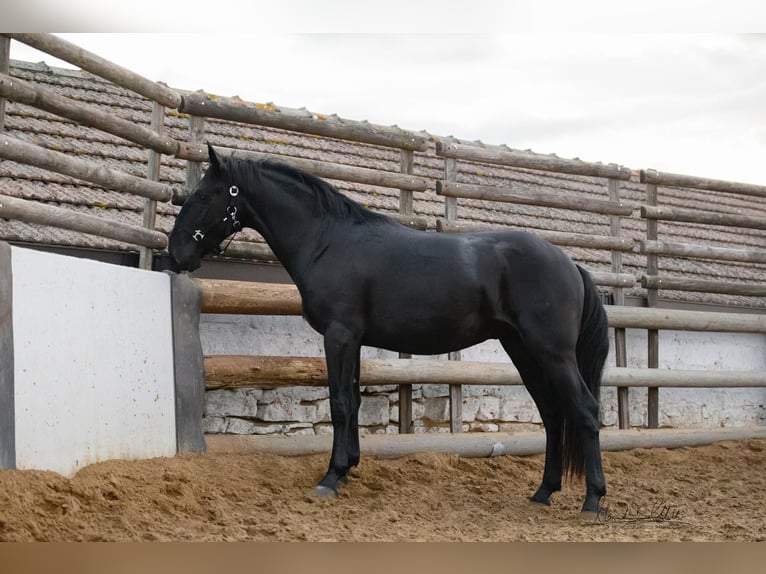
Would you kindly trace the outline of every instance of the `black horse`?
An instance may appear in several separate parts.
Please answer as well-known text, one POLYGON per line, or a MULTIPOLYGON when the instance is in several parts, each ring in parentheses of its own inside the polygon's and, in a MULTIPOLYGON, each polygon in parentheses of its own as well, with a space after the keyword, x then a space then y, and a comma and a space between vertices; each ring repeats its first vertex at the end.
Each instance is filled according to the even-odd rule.
POLYGON ((362 345, 421 355, 441 354, 465 348, 488 339, 498 339, 513 361, 539 410, 546 430, 546 455, 542 483, 530 500, 549 505, 551 494, 561 489, 562 474, 587 477, 583 512, 597 512, 600 499, 606 492, 599 442, 599 393, 601 376, 609 345, 606 315, 590 276, 559 249, 531 234, 512 231, 452 234, 417 231, 353 202, 323 180, 282 163, 220 156, 209 146, 209 168, 180 211, 170 237, 169 251, 179 270, 195 270, 204 255, 216 251, 223 240, 243 227, 253 228, 263 236, 300 290, 306 321, 324 337, 333 430, 333 447, 328 471, 316 488, 320 495, 336 493, 360 458, 358 427, 360 351, 362 345))

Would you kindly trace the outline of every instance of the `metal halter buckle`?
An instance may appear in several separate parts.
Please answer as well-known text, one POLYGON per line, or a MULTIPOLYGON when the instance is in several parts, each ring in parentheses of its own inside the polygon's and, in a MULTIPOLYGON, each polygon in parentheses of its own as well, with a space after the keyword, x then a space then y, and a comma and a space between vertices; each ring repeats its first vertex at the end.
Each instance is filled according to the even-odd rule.
POLYGON ((205 234, 199 229, 195 230, 192 236, 193 239, 198 242, 204 238, 205 234))
POLYGON ((236 197, 239 193, 239 189, 236 185, 232 185, 229 189, 229 193, 231 197, 236 197))

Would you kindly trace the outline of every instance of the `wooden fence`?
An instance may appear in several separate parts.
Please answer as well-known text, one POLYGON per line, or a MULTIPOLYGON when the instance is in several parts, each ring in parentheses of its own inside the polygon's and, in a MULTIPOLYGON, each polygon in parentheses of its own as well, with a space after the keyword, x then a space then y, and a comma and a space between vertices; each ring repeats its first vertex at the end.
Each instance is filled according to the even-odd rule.
MULTIPOLYGON (((413 151, 424 151, 430 142, 421 135, 398 128, 336 118, 318 117, 307 112, 282 109, 264 109, 218 101, 204 94, 183 94, 143 77, 50 34, 15 33, 0 35, 0 113, 6 99, 38 108, 88 127, 98 129, 149 149, 147 179, 139 178, 4 135, 0 144, 0 158, 28 164, 93 183, 104 188, 145 197, 143 227, 117 226, 111 230, 114 223, 50 206, 43 217, 33 203, 1 196, 0 216, 95 234, 142 246, 140 267, 151 268, 151 249, 163 249, 167 244, 155 233, 150 233, 154 226, 157 201, 171 201, 180 205, 201 176, 201 163, 207 161, 207 152, 204 146, 204 118, 213 118, 271 127, 400 149, 400 173, 363 168, 307 159, 223 148, 239 157, 274 158, 322 177, 400 190, 400 221, 423 230, 426 226, 425 219, 413 214, 413 194, 432 187, 427 179, 412 175, 413 151), (153 101, 152 128, 148 129, 48 90, 8 75, 9 42, 12 38, 59 58, 153 101), (161 154, 187 160, 186 188, 175 188, 158 183, 161 154), (166 107, 190 114, 189 141, 175 140, 162 132, 166 107), (136 227, 131 234, 126 232, 126 227, 136 227)), ((227 250, 227 255, 270 260, 276 259, 267 246, 235 241, 227 250)))
MULTIPOLYGON (((154 229, 157 202, 181 203, 199 179, 207 154, 203 144, 207 117, 398 149, 401 163, 399 173, 239 149, 226 150, 240 157, 272 157, 326 178, 399 190, 399 215, 401 222, 424 229, 427 221, 413 212, 413 195, 434 188, 431 179, 413 175, 414 157, 432 144, 422 135, 397 128, 316 115, 306 111, 236 104, 198 93, 181 93, 149 80, 49 34, 0 34, 0 133, 3 125, 6 98, 106 132, 147 149, 147 178, 139 178, 0 134, 0 157, 41 167, 110 189, 144 197, 143 226, 128 226, 33 202, 0 195, 0 216, 98 234, 141 246, 141 267, 150 268, 153 250, 165 249, 167 237, 154 229), (30 45, 149 99, 153 105, 151 129, 141 126, 8 75, 10 37, 30 45), (185 186, 173 187, 159 183, 160 157, 166 155, 187 161, 185 186), (169 108, 189 115, 189 135, 185 142, 166 135, 163 120, 169 108)), ((444 217, 436 222, 437 232, 452 232, 485 228, 458 219, 458 202, 485 200, 587 212, 607 219, 610 235, 540 231, 540 235, 554 244, 606 251, 611 262, 611 270, 592 273, 597 284, 612 288, 614 305, 607 306, 610 327, 615 330, 616 365, 606 372, 604 385, 618 387, 619 428, 628 428, 628 389, 632 386, 650 387, 649 427, 657 427, 657 388, 661 386, 763 386, 766 373, 656 371, 658 329, 766 333, 766 316, 656 309, 658 290, 667 288, 753 295, 766 295, 765 285, 703 284, 661 275, 657 263, 660 256, 700 258, 759 263, 766 262, 765 250, 725 248, 675 243, 658 239, 656 222, 664 220, 765 229, 764 219, 685 210, 657 205, 657 185, 679 186, 766 197, 766 187, 708 180, 646 171, 641 174, 647 190, 646 204, 632 204, 621 199, 621 185, 631 177, 631 171, 623 166, 585 162, 447 140, 436 144, 436 154, 444 160, 444 177, 436 183, 436 192, 445 198, 444 217), (487 164, 604 179, 604 198, 597 199, 568 194, 519 190, 509 185, 483 185, 461 181, 460 166, 466 163, 487 164), (649 330, 648 369, 627 369, 626 328, 649 330), (622 222, 637 212, 647 221, 647 241, 636 242, 622 234, 622 222), (623 271, 623 254, 637 251, 647 257, 647 273, 640 278, 623 271), (624 307, 624 290, 636 286, 639 280, 649 295, 649 309, 624 307)), ((396 380, 400 385, 400 432, 411 432, 412 381, 447 382, 450 386, 452 431, 461 429, 462 384, 487 383, 487 376, 501 384, 518 384, 512 366, 464 363, 456 352, 449 362, 414 361, 402 354, 398 362, 365 362, 365 383, 396 380)), ((204 312, 227 313, 300 314, 300 300, 294 287, 200 281, 204 312)), ((258 375, 269 372, 268 385, 322 383, 322 365, 310 359, 298 377, 296 359, 255 357, 234 359, 208 358, 209 385, 264 384, 258 375)), ((275 260, 266 245, 232 242, 226 254, 262 260, 275 260)))
MULTIPOLYGON (((573 234, 538 233, 555 244, 609 250, 612 262, 612 273, 592 273, 596 284, 614 287, 614 305, 607 308, 615 335, 615 359, 618 369, 626 368, 627 360, 625 328, 636 325, 625 325, 615 316, 614 309, 626 310, 623 288, 636 284, 636 277, 622 273, 622 253, 634 250, 633 241, 620 237, 621 217, 630 216, 636 207, 647 221, 647 240, 639 242, 639 252, 647 256, 647 271, 640 279, 641 286, 647 289, 649 309, 657 308, 658 289, 667 289, 739 295, 766 296, 766 283, 752 284, 670 277, 658 274, 658 255, 756 263, 766 261, 766 249, 735 249, 658 241, 657 220, 664 220, 743 228, 766 229, 766 218, 657 206, 657 185, 664 185, 762 197, 766 197, 766 187, 672 174, 660 174, 652 170, 641 172, 641 182, 647 183, 646 205, 627 205, 619 199, 620 182, 630 179, 631 172, 622 167, 542 156, 494 148, 480 148, 452 143, 438 143, 436 153, 445 159, 445 180, 437 183, 437 193, 445 196, 445 221, 440 223, 439 231, 460 231, 476 228, 469 224, 457 223, 457 199, 477 199, 573 210, 610 216, 610 237, 573 234), (501 165, 511 167, 605 178, 607 199, 599 199, 543 193, 531 193, 504 187, 458 183, 459 161, 501 165)), ((763 315, 752 322, 741 314, 719 313, 688 317, 689 322, 660 320, 658 315, 649 315, 638 309, 628 312, 643 317, 643 325, 648 331, 647 363, 650 370, 659 366, 659 329, 750 332, 762 332, 763 315)), ((674 386, 673 380, 678 373, 649 371, 647 376, 662 384, 648 384, 648 427, 657 429, 659 421, 658 386, 674 386)), ((629 428, 628 388, 618 384, 618 419, 620 428, 629 428)), ((714 376, 731 381, 739 381, 741 372, 723 371, 714 376)), ((766 372, 759 372, 754 378, 766 386, 766 372)), ((704 379, 701 373, 694 376, 701 386, 704 379)), ((678 311, 664 311, 665 316, 672 313, 679 319, 678 311)), ((604 383, 610 384, 608 374, 604 383)))

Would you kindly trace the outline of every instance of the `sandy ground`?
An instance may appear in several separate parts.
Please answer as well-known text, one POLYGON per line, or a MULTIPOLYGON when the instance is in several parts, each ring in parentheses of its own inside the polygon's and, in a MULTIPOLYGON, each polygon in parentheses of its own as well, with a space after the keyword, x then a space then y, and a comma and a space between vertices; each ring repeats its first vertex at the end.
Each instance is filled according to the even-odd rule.
POLYGON ((37 471, 0 471, 0 541, 403 541, 766 541, 766 439, 757 439, 674 449, 645 449, 603 453, 609 495, 604 499, 605 512, 596 520, 583 521, 579 516, 583 484, 578 482, 567 484, 548 509, 526 502, 542 477, 543 456, 476 458, 424 453, 393 460, 364 458, 340 496, 317 500, 312 489, 328 463, 325 455, 294 457, 260 454, 184 454, 171 459, 136 461, 111 461, 86 467, 70 480, 54 473, 37 471))

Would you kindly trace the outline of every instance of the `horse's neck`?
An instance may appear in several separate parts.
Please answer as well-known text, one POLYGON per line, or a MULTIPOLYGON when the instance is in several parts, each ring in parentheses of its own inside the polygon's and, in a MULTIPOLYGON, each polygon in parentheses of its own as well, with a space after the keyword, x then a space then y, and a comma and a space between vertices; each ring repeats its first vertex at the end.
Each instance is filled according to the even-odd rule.
POLYGON ((318 243, 322 242, 322 236, 328 222, 315 214, 309 202, 295 198, 291 193, 272 184, 268 184, 257 190, 257 198, 249 197, 242 222, 244 226, 253 228, 261 234, 280 262, 294 279, 299 276, 311 259, 318 243))

